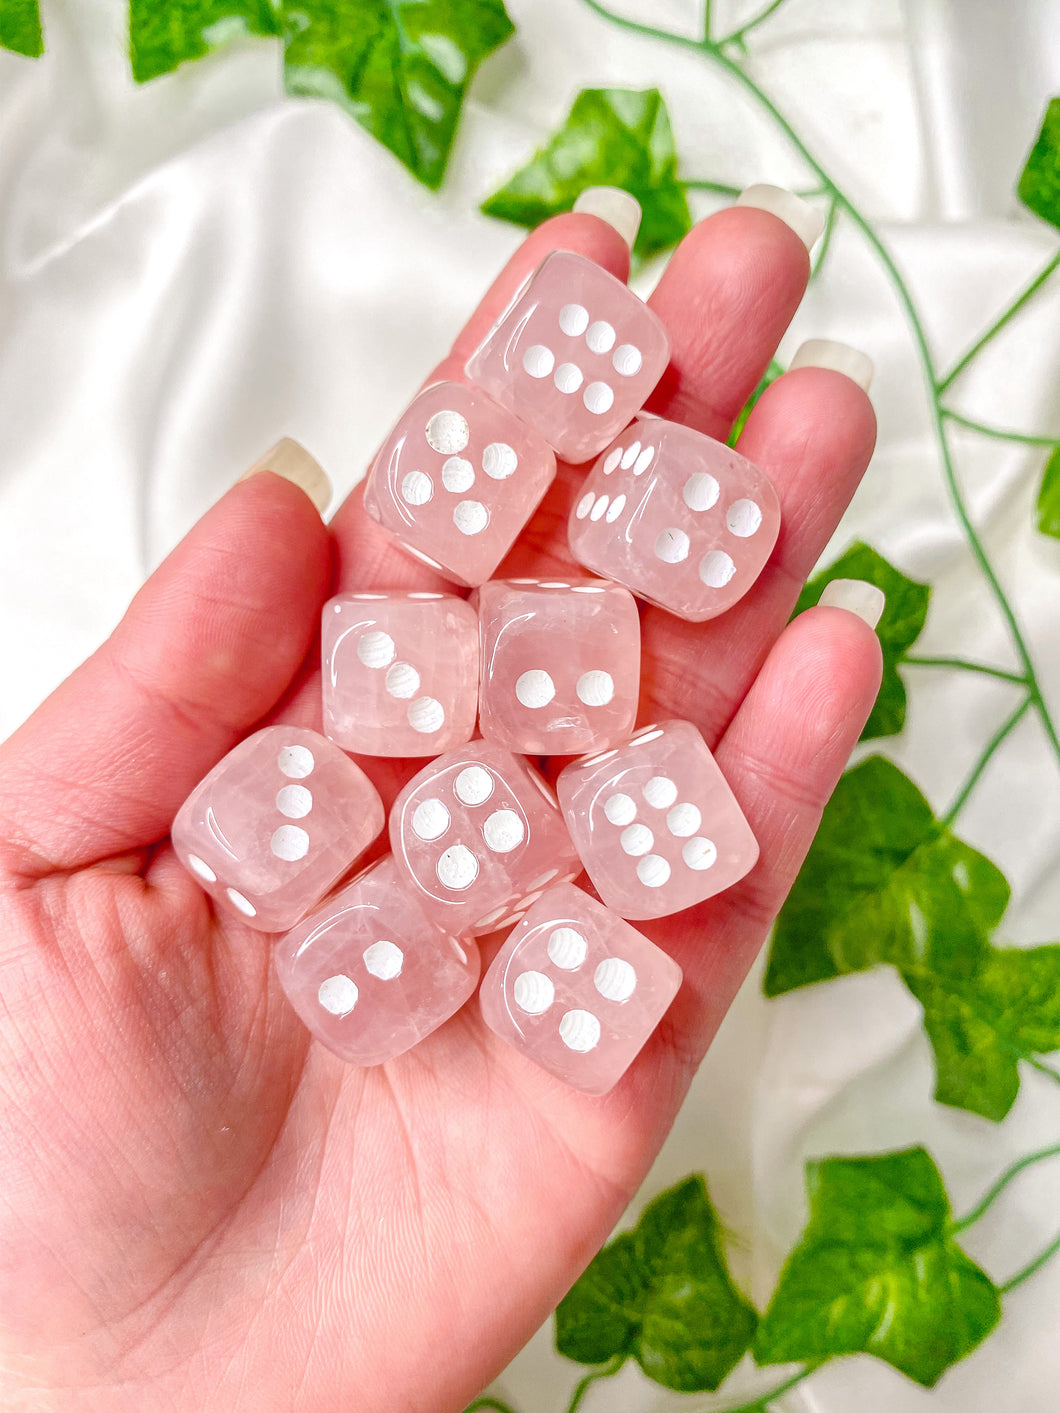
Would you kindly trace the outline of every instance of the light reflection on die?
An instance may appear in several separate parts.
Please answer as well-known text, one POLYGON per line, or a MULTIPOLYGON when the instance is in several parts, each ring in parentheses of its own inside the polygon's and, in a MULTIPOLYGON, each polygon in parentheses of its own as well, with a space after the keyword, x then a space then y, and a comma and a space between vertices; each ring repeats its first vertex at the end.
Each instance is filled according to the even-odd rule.
POLYGON ((551 882, 570 880, 582 869, 549 785, 527 761, 490 742, 476 741, 445 754, 419 772, 399 794, 389 814, 391 848, 399 871, 418 891, 422 907, 452 933, 483 933, 505 925, 529 905, 527 901, 551 882))
POLYGON ((569 462, 584 462, 598 453, 639 410, 659 381, 669 361, 669 337, 661 321, 628 287, 594 262, 572 252, 558 251, 548 256, 521 289, 466 365, 468 377, 542 434, 559 455, 569 462))
POLYGON ((568 885, 551 888, 537 901, 507 939, 483 980, 479 1002, 487 1025, 522 1054, 570 1086, 592 1095, 604 1094, 616 1084, 650 1036, 679 989, 682 973, 675 962, 634 928, 578 888, 568 885))
POLYGON ((393 535, 402 548, 461 585, 476 586, 490 577, 540 502, 555 476, 555 458, 546 441, 481 390, 452 382, 440 382, 418 393, 389 435, 374 462, 366 482, 364 503, 367 513, 393 535))
POLYGON ((277 943, 274 954, 278 975, 289 1000, 315 1037, 346 1062, 361 1066, 377 1065, 398 1057, 438 1028, 464 1004, 476 987, 481 966, 475 941, 453 936, 425 913, 414 890, 401 879, 389 854, 332 897, 277 943))
POLYGON ((606 905, 628 919, 649 919, 680 911, 716 894, 744 877, 758 860, 758 846, 740 806, 699 731, 691 723, 674 720, 647 727, 617 749, 570 763, 560 774, 556 786, 568 827, 592 882, 606 905))
POLYGON ((476 593, 481 635, 480 727, 483 736, 516 752, 532 755, 568 755, 597 750, 629 735, 635 723, 640 687, 640 625, 636 602, 627 590, 606 580, 568 579, 491 581, 476 593))
POLYGON ((691 622, 707 621, 730 608, 750 589, 769 558, 780 531, 780 505, 775 489, 762 470, 730 448, 690 428, 658 418, 639 418, 597 459, 572 508, 569 520, 569 543, 578 562, 625 585, 641 597, 691 622))
POLYGON ((223 909, 261 931, 285 931, 306 914, 380 833, 384 822, 383 805, 366 775, 338 747, 316 732, 288 726, 271 726, 249 736, 224 757, 190 794, 175 818, 171 838, 180 862, 223 909))

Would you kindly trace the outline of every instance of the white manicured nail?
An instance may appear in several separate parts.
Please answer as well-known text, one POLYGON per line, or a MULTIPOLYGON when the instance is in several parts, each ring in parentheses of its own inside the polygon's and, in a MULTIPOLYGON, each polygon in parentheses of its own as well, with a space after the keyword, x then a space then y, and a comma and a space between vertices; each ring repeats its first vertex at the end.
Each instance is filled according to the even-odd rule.
POLYGON ((825 222, 825 213, 784 188, 766 184, 756 184, 745 189, 737 199, 736 205, 756 208, 770 212, 788 225, 804 243, 808 251, 812 249, 823 230, 825 222))
POLYGON ((311 455, 297 442, 290 438, 283 438, 238 479, 242 481, 263 471, 271 472, 293 483, 305 492, 322 516, 332 498, 332 486, 326 473, 311 455))
POLYGON ((886 600, 884 593, 880 588, 866 581, 851 579, 835 579, 828 583, 819 600, 819 605, 842 609, 851 612, 875 629, 884 611, 886 600))
POLYGON ((872 383, 874 368, 872 360, 860 350, 838 341, 823 339, 812 339, 803 343, 796 352, 789 366, 793 369, 804 367, 815 367, 833 370, 847 376, 867 393, 872 383))
POLYGON ((587 188, 580 193, 573 206, 574 212, 592 214, 611 225, 632 249, 640 226, 642 211, 637 199, 625 190, 611 186, 597 186, 587 188))

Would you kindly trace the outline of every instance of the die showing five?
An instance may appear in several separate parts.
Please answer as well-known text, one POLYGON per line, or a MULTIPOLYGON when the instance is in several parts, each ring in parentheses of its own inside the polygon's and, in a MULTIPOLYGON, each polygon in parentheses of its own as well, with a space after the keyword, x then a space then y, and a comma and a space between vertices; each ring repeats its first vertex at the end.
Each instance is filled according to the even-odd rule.
POLYGON ((736 452, 688 428, 638 413, 667 366, 670 342, 660 321, 626 286, 582 256, 556 251, 522 286, 466 365, 471 383, 440 382, 417 394, 384 443, 367 478, 364 507, 404 551, 474 592, 471 599, 427 592, 346 593, 324 606, 321 637, 323 735, 290 726, 267 727, 234 748, 194 790, 173 823, 173 843, 182 863, 222 909, 262 931, 285 932, 274 948, 278 975, 295 1010, 318 1039, 350 1064, 379 1065, 417 1044, 461 1008, 479 983, 477 935, 516 925, 481 983, 480 1004, 488 1027, 552 1076, 591 1095, 615 1085, 653 1031, 681 984, 678 965, 622 919, 654 918, 692 906, 744 877, 758 857, 754 836, 700 733, 688 722, 666 721, 633 734, 639 703, 640 621, 634 594, 694 622, 731 608, 760 574, 780 531, 779 500, 763 472, 736 452), (571 508, 568 535, 575 558, 603 578, 492 579, 553 482, 556 452, 572 463, 597 458, 571 508), (389 814, 390 853, 326 898, 384 828, 383 807, 370 781, 345 753, 432 759, 402 789, 389 814), (527 756, 576 756, 558 775, 558 799, 527 756), (603 903, 572 884, 584 866, 603 903))

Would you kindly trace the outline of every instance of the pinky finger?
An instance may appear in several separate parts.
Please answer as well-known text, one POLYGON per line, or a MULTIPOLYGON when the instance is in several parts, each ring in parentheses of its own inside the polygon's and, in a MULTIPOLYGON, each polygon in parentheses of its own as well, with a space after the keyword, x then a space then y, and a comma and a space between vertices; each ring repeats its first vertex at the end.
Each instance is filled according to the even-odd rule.
POLYGON ((682 1059, 693 1069, 701 1059, 754 960, 801 867, 819 825, 824 808, 858 740, 879 688, 882 662, 878 638, 862 617, 844 608, 820 606, 800 616, 781 634, 717 749, 717 760, 742 806, 761 848, 758 864, 742 882, 681 918, 679 934, 660 938, 682 966, 686 983, 664 1023, 682 1059))

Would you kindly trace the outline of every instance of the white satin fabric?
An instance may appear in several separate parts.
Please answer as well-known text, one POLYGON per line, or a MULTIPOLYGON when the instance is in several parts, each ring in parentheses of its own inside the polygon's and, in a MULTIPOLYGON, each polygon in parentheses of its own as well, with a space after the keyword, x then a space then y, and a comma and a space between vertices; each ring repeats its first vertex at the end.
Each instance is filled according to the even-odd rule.
MULTIPOLYGON (((475 209, 560 120, 577 88, 609 84, 665 88, 686 173, 733 182, 801 183, 805 175, 763 115, 704 62, 608 27, 575 0, 508 0, 520 33, 475 82, 446 190, 431 196, 334 106, 282 98, 278 47, 253 41, 136 89, 123 50, 123 0, 44 0, 48 55, 37 64, 0 52, 0 734, 6 734, 109 630, 145 573, 242 469, 283 433, 304 441, 345 493, 412 388, 438 357, 520 234, 475 209)), ((1060 91, 1060 0, 792 0, 754 38, 754 72, 848 192, 872 215, 914 289, 941 365, 951 363, 1055 249, 1057 234, 1020 212, 1011 192, 1047 97, 1060 91)), ((961 1209, 1010 1161, 1060 1132, 1060 1090, 1026 1069, 1019 1103, 1000 1127, 931 1103, 932 1066, 915 1005, 891 972, 850 977, 766 1004, 752 978, 722 1031, 643 1196, 702 1168, 730 1231, 733 1264, 761 1303, 804 1219, 800 1166, 808 1156, 927 1144, 961 1209)), ((944 491, 913 344, 887 284, 854 232, 839 230, 825 279, 810 292, 780 354, 812 335, 850 340, 874 357, 881 446, 833 550, 860 535, 936 590, 920 651, 1014 663, 1002 625, 959 535, 944 491)), ((864 1356, 833 1364, 781 1403, 789 1413, 1055 1413, 1060 1376, 1060 1259, 1008 1299, 1003 1326, 932 1395, 864 1356)), ((1004 935, 1022 944, 1056 939, 1060 904, 1060 779, 1034 719, 1023 720, 962 815, 961 833, 1002 865, 1015 886, 1004 935)), ((1033 499, 1044 455, 961 433, 954 438, 971 506, 1024 623, 1055 713, 1060 713, 1060 545, 1033 532, 1033 499)), ((942 809, 1013 699, 1002 682, 911 669, 908 731, 885 746, 942 809)), ((952 400, 972 416, 1028 430, 1060 433, 1060 278, 959 383, 952 400)), ((1048 1242, 1060 1211, 1060 1163, 1030 1171, 967 1242, 974 1255, 1003 1278, 1048 1242)), ((546 1328, 511 1366, 500 1387, 529 1413, 564 1407, 574 1369, 552 1353, 546 1328)), ((585 1404, 618 1413, 714 1407, 714 1399, 676 1400, 629 1369, 585 1404)), ((698 20, 689 0, 639 0, 641 16, 693 33, 698 20)), ((716 2, 716 26, 728 28, 758 7, 716 2)), ((762 1377, 741 1369, 739 1387, 763 1387, 762 1377)))

